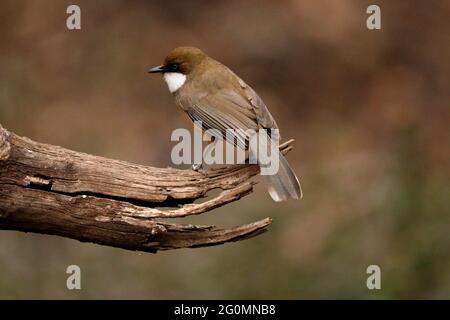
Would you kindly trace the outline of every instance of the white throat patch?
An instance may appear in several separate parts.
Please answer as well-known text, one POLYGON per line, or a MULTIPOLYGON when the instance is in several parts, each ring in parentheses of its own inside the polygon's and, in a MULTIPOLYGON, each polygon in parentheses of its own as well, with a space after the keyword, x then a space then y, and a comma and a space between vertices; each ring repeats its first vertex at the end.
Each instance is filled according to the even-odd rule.
POLYGON ((186 75, 183 74, 178 72, 168 72, 163 74, 164 79, 168 86, 170 92, 173 93, 180 89, 182 87, 186 80, 186 75))

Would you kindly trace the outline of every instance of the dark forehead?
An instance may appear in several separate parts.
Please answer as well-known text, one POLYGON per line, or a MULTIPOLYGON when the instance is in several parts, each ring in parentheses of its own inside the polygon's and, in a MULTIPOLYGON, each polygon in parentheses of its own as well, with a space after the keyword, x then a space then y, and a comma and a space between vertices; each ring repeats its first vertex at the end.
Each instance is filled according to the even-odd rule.
POLYGON ((173 50, 169 53, 165 59, 165 63, 172 63, 176 62, 179 63, 183 62, 197 59, 205 55, 200 49, 193 47, 178 47, 173 50))

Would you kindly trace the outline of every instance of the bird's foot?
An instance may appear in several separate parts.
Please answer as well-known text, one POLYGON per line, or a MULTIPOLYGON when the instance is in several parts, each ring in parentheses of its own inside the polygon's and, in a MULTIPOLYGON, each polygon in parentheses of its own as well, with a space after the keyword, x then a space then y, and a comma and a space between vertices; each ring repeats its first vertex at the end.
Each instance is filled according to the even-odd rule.
POLYGON ((197 171, 197 172, 201 170, 203 166, 202 166, 201 162, 200 164, 194 164, 192 165, 192 169, 193 171, 197 171))

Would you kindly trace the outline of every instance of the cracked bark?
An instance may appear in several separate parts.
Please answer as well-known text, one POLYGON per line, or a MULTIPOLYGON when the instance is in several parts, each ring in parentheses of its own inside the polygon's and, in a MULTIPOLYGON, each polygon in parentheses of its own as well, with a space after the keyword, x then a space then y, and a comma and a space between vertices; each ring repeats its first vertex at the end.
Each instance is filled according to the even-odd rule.
MULTIPOLYGON (((178 248, 210 246, 249 238, 264 232, 271 222, 270 218, 227 229, 198 225, 169 223, 166 219, 201 214, 244 197, 252 192, 254 183, 251 178, 260 172, 256 165, 243 165, 214 169, 204 172, 144 166, 73 151, 60 147, 36 142, 8 131, 0 126, 0 230, 13 230, 61 236, 87 242, 133 250, 152 252, 178 248), (222 189, 222 193, 199 204, 193 201, 205 197, 208 191, 218 188, 222 189)), ((279 146, 283 153, 290 151, 293 139, 279 146)))

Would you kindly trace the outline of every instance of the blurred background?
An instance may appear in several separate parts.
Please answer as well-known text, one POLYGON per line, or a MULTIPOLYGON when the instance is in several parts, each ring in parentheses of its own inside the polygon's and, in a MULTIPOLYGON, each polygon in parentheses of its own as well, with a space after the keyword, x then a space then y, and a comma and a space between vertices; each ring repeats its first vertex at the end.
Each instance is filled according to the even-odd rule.
POLYGON ((358 0, 286 1, 96 1, 76 0, 81 9, 82 30, 69 32, 66 27, 66 7, 75 2, 55 0, 35 1, 14 0, 0 2, 0 122, 5 128, 38 141, 98 155, 149 165, 165 167, 170 165, 170 135, 173 129, 187 126, 160 76, 146 74, 148 67, 158 65, 172 48, 182 45, 197 46, 235 71, 261 95, 279 124, 284 139, 295 138, 295 149, 287 157, 303 183, 304 200, 273 203, 261 183, 253 194, 236 202, 185 222, 226 226, 243 224, 269 216, 275 219, 268 232, 250 240, 214 247, 145 254, 79 242, 59 237, 0 231, 0 298, 46 298, 229 299, 247 298, 306 299, 310 298, 331 299, 450 298, 450 1, 362 1, 358 0), (366 7, 376 3, 382 8, 382 30, 372 32, 366 28, 366 7), (66 290, 66 266, 78 264, 82 271, 82 291, 66 290), (382 273, 382 290, 368 290, 366 268, 372 264, 380 265, 382 273))

